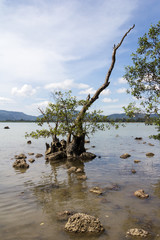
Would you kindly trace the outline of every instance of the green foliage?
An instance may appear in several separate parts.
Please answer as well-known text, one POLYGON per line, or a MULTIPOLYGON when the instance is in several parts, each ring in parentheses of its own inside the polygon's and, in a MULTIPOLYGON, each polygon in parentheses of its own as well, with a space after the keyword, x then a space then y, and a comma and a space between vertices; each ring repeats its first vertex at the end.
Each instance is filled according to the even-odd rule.
POLYGON ((136 103, 132 103, 126 108, 124 108, 126 113, 130 116, 141 112, 146 113, 148 116, 153 113, 157 114, 157 118, 151 119, 152 123, 156 123, 158 131, 160 131, 160 21, 155 25, 151 25, 149 32, 144 34, 144 36, 139 38, 137 51, 131 55, 132 57, 133 65, 125 67, 126 73, 124 77, 128 82, 130 87, 128 91, 132 95, 140 101, 140 106, 138 109, 135 104, 136 103))
POLYGON ((42 114, 41 118, 37 119, 37 123, 41 128, 46 122, 48 125, 48 129, 43 129, 34 131, 30 133, 26 133, 26 137, 32 137, 37 139, 40 137, 46 137, 44 138, 52 137, 52 139, 55 139, 58 135, 65 136, 70 134, 71 135, 80 135, 84 134, 86 135, 95 133, 96 130, 104 130, 107 124, 103 123, 107 120, 107 117, 101 115, 103 111, 94 111, 90 113, 85 113, 84 117, 81 122, 77 124, 75 120, 78 114, 77 108, 82 106, 89 100, 77 100, 76 96, 71 96, 71 91, 70 91, 63 93, 60 90, 59 92, 55 92, 53 95, 53 99, 55 100, 55 103, 49 103, 45 110, 39 109, 42 114))

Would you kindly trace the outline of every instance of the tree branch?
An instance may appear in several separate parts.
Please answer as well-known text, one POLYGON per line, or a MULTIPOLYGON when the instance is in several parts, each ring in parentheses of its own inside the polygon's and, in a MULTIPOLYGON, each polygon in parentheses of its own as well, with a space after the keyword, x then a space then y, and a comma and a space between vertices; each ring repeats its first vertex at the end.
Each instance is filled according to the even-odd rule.
POLYGON ((109 69, 106 75, 105 81, 103 85, 98 89, 92 98, 87 98, 86 105, 85 103, 78 115, 75 121, 75 123, 81 124, 80 123, 82 119, 83 121, 83 117, 85 113, 92 104, 98 99, 101 92, 108 87, 110 83, 109 80, 111 74, 115 64, 116 58, 116 53, 118 49, 122 44, 124 40, 127 35, 135 26, 134 24, 124 35, 121 40, 117 45, 114 45, 112 55, 112 61, 109 69))
MULTIPOLYGON (((52 128, 51 126, 48 118, 46 118, 46 121, 49 127, 49 128, 51 132, 52 128)), ((43 110, 39 107, 38 108, 38 109, 44 117, 45 115, 46 117, 46 115, 43 110)), ((52 137, 53 139, 53 134, 52 137)))

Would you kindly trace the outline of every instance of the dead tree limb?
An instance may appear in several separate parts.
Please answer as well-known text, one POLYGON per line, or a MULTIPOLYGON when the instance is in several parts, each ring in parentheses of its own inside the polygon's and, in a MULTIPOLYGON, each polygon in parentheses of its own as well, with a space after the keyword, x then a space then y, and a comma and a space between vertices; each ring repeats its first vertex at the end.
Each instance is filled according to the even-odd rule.
POLYGON ((114 45, 112 55, 112 61, 109 69, 106 75, 105 81, 103 85, 99 88, 93 96, 94 97, 90 98, 90 94, 87 98, 86 102, 79 113, 75 121, 75 124, 78 124, 79 126, 83 123, 82 122, 84 115, 90 106, 98 99, 101 92, 108 87, 110 83, 109 80, 111 74, 115 64, 116 58, 116 53, 118 49, 122 44, 124 40, 127 35, 135 26, 134 24, 124 35, 121 40, 117 45, 114 45))

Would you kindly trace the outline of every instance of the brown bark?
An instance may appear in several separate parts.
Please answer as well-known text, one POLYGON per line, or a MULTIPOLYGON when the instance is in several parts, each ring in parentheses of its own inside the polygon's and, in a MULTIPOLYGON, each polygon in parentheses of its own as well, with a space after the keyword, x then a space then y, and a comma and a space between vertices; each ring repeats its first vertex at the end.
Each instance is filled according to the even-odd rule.
POLYGON ((82 136, 73 136, 72 142, 68 145, 66 151, 67 153, 67 157, 70 158, 75 158, 79 156, 80 156, 81 153, 85 152, 84 141, 85 143, 85 135, 80 135, 82 136))
POLYGON ((89 94, 87 100, 87 102, 86 103, 81 110, 76 119, 76 124, 77 124, 82 120, 85 113, 92 104, 98 99, 101 92, 108 87, 110 83, 109 80, 111 74, 115 64, 116 58, 116 53, 118 49, 122 44, 124 40, 127 35, 135 26, 134 24, 124 35, 121 40, 117 45, 114 45, 112 55, 112 61, 109 69, 106 75, 105 81, 102 86, 98 89, 92 98, 91 99, 89 94))
POLYGON ((75 121, 75 125, 79 128, 79 132, 78 136, 73 136, 73 138, 72 142, 68 145, 67 150, 67 154, 69 157, 74 156, 74 157, 80 155, 84 150, 85 149, 84 146, 85 135, 84 135, 82 126, 83 122, 84 116, 86 112, 93 103, 98 99, 101 92, 108 87, 110 83, 109 80, 111 74, 115 64, 116 58, 116 53, 118 49, 122 44, 124 40, 127 35, 135 26, 134 24, 124 35, 121 40, 117 45, 114 45, 112 55, 112 59, 110 67, 106 75, 106 77, 104 83, 98 88, 96 92, 91 99, 89 94, 86 101, 86 102, 79 113, 75 121))

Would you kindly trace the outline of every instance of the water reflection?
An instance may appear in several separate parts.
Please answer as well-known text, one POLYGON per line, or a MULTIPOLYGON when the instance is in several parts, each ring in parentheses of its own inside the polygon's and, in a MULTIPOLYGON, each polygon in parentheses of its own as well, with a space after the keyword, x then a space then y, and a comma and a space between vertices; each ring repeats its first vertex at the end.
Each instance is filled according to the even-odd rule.
POLYGON ((160 197, 160 180, 155 184, 154 185, 154 193, 159 199, 160 197))
MULTIPOLYGON (((99 217, 101 214, 101 208, 99 202, 99 198, 103 198, 89 192, 89 187, 86 181, 80 180, 76 177, 81 174, 85 174, 85 167, 84 163, 80 161, 70 162, 67 161, 62 163, 51 164, 51 170, 50 174, 43 174, 38 184, 30 181, 25 183, 25 187, 29 187, 35 197, 36 197, 38 204, 40 204, 43 212, 47 217, 46 223, 53 226, 59 229, 54 231, 58 234, 64 234, 65 238, 61 236, 61 240, 62 239, 66 239, 66 234, 70 239, 73 235, 65 233, 64 228, 65 223, 59 222, 58 216, 57 214, 64 211, 81 212, 85 213, 99 217), (67 171, 72 167, 80 168, 84 171, 81 173, 67 171)), ((87 239, 87 237, 78 235, 80 236, 76 236, 76 238, 80 238, 87 239)), ((98 238, 98 236, 95 238, 94 236, 90 236, 92 240, 98 238)), ((75 239, 75 236, 73 236, 73 239, 75 239)), ((102 237, 99 238, 102 239, 102 237)))
MULTIPOLYGON (((36 199, 46 217, 45 222, 48 226, 54 226, 52 230, 47 230, 51 233, 57 234, 57 238, 66 239, 75 239, 75 235, 69 234, 64 231, 65 222, 59 221, 57 214, 64 211, 81 212, 89 214, 98 217, 106 230, 101 236, 91 236, 90 239, 108 239, 112 240, 121 239, 125 239, 125 233, 131 228, 143 228, 150 232, 148 239, 158 239, 157 237, 160 232, 158 227, 160 223, 160 212, 157 211, 158 202, 152 197, 148 200, 142 200, 138 199, 128 192, 134 192, 136 186, 125 183, 125 185, 121 185, 114 183, 107 183, 103 184, 103 195, 97 195, 90 192, 90 188, 93 186, 93 182, 76 179, 79 174, 86 174, 86 167, 84 163, 80 161, 71 162, 67 161, 66 162, 60 163, 50 164, 50 171, 49 175, 44 172, 41 176, 40 181, 36 184, 31 181, 25 183, 36 199), (79 173, 67 171, 72 167, 81 168, 83 171, 79 173), (113 229, 116 228, 116 231, 113 229)), ((155 186, 155 190, 154 194, 159 198, 160 186, 160 180, 155 186)), ((76 235, 76 239, 88 239, 88 236, 76 235)), ((94 179, 96 179, 96 172, 94 172, 94 179)))
POLYGON ((153 146, 135 141, 133 137, 142 136, 147 144, 150 140, 146 137, 154 132, 147 132, 147 128, 141 124, 137 127, 129 124, 122 132, 120 128, 117 132, 105 133, 98 133, 92 140, 91 144, 97 146, 91 151, 102 157, 96 159, 89 163, 75 162, 71 163, 67 162, 53 164, 45 163, 44 159, 37 159, 23 175, 19 170, 14 170, 9 159, 15 154, 17 154, 17 140, 19 146, 24 149, 24 152, 41 152, 44 146, 44 141, 33 142, 31 146, 26 146, 26 142, 23 142, 23 138, 14 133, 14 141, 7 137, 7 142, 3 141, 0 146, 4 148, 2 152, 0 174, 1 181, 0 182, 0 234, 1 238, 6 240, 19 239, 27 240, 30 239, 51 240, 88 239, 106 239, 110 240, 125 239, 126 232, 129 228, 142 227, 152 232, 152 239, 160 239, 156 234, 160 234, 160 193, 160 183, 159 144, 152 140, 153 146), (64 231, 65 222, 58 221, 57 217, 57 213, 65 210, 86 213, 98 217, 106 230, 101 236, 93 237, 95 236, 70 235, 64 231), (133 192, 142 188, 150 195, 149 199, 144 201, 135 197, 133 192), (103 189, 103 195, 97 195, 90 192, 90 188, 97 186, 103 189), (131 153, 131 158, 122 160, 119 156, 126 152, 131 153), (71 167, 82 168, 82 173, 68 172, 71 167), (148 151, 152 151, 155 155, 152 159, 145 156, 148 151), (83 174, 87 176, 87 180, 79 180, 77 177, 83 174), (132 168, 136 168, 136 175, 131 173, 132 168), (135 158, 142 161, 138 164, 134 163, 135 158), (115 137, 118 132, 119 137, 115 137), (6 154, 6 148, 9 149, 6 154))

